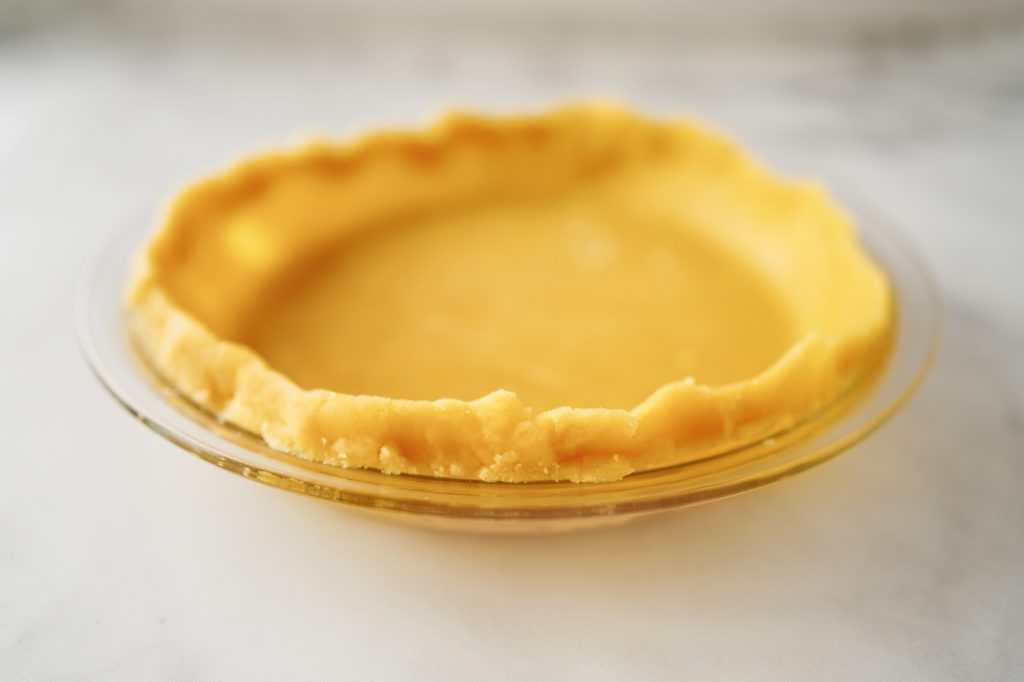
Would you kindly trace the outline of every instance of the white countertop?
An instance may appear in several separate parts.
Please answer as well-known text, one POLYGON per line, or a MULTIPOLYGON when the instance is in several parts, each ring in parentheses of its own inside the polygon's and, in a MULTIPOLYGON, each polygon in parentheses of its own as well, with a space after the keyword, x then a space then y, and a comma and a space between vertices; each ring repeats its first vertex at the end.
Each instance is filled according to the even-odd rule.
POLYGON ((0 679, 6 680, 517 679, 1022 679, 1024 671, 1024 33, 1003 27, 846 41, 843 45, 680 46, 670 39, 624 41, 583 34, 568 40, 444 36, 411 39, 406 31, 271 41, 169 27, 138 31, 87 25, 19 32, 0 39, 0 430, 6 442, 0 481, 0 679), (557 537, 503 538, 450 535, 382 525, 329 504, 257 485, 207 466, 133 422, 92 379, 75 345, 71 303, 78 271, 106 237, 131 221, 150 220, 174 187, 243 153, 320 131, 337 135, 379 121, 418 122, 448 103, 519 108, 593 92, 614 94, 658 112, 691 112, 730 131, 770 164, 789 173, 819 177, 842 194, 856 195, 914 238, 939 277, 948 313, 943 353, 921 392, 894 420, 850 453, 794 479, 738 498, 652 518, 615 530, 557 537))

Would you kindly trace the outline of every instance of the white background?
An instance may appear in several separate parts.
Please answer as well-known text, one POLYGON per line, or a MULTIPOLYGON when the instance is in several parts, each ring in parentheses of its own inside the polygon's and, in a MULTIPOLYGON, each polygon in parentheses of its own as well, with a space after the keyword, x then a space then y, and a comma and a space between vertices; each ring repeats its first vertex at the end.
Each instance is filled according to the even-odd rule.
POLYGON ((442 13, 369 11, 306 0, 301 14, 262 1, 255 17, 239 2, 221 2, 212 19, 203 3, 21 3, 0 9, 0 479, 0 680, 563 679, 1021 679, 1024 674, 1024 28, 1019 4, 869 4, 841 11, 838 3, 747 3, 703 17, 692 2, 669 8, 652 0, 580 15, 582 3, 565 4, 560 12, 473 13, 468 3, 447 2, 442 13), (452 103, 516 110, 589 94, 615 94, 653 112, 694 114, 728 130, 771 165, 787 173, 821 178, 840 195, 855 195, 913 237, 939 277, 948 313, 944 350, 921 394, 887 427, 839 459, 776 487, 601 533, 520 539, 447 535, 386 525, 226 474, 194 459, 131 421, 89 375, 74 340, 72 300, 77 274, 106 237, 127 225, 154 221, 161 202, 190 177, 216 170, 238 155, 320 131, 335 136, 379 122, 419 122, 452 103))

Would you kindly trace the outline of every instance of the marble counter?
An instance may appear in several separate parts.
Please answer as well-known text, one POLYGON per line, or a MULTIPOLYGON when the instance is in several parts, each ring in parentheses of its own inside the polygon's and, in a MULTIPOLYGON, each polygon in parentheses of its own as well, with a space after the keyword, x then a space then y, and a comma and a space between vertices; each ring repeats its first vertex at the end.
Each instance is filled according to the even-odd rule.
POLYGON ((1024 34, 1012 25, 958 33, 822 44, 680 45, 669 36, 619 38, 584 33, 568 39, 455 32, 423 36, 408 32, 254 36, 169 26, 136 30, 87 22, 0 37, 0 430, 6 441, 0 478, 0 680, 557 679, 972 679, 1024 678, 1024 34), (78 273, 88 256, 116 229, 153 219, 160 203, 183 181, 248 151, 322 131, 336 136, 377 121, 419 122, 450 102, 508 109, 593 93, 615 95, 657 112, 689 112, 730 131, 770 164, 788 173, 820 178, 842 196, 856 196, 912 237, 938 275, 948 312, 943 352, 925 386, 898 418, 841 458, 775 487, 606 532, 515 539, 449 535, 382 525, 325 503, 253 484, 203 464, 133 422, 94 382, 76 347, 71 303, 78 273))

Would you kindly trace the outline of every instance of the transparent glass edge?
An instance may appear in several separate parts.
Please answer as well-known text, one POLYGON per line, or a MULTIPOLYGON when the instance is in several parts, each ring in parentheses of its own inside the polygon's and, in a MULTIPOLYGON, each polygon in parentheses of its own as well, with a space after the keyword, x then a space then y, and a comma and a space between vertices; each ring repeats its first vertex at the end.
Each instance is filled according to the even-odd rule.
MULTIPOLYGON (((578 493, 557 506, 518 508, 507 499, 496 500, 494 507, 480 506, 481 494, 435 493, 435 497, 455 496, 442 504, 389 498, 388 493, 396 493, 394 476, 385 483, 373 483, 329 477, 275 460, 268 462, 261 456, 222 439, 211 446, 208 433, 197 437, 138 406, 148 399, 120 381, 96 334, 96 305, 102 304, 98 291, 101 277, 114 278, 120 294, 133 256, 141 242, 139 229, 120 235, 83 269, 76 289, 75 312, 80 347, 94 375, 119 404, 146 426, 186 450, 215 465, 251 479, 304 494, 372 509, 415 514, 503 519, 570 517, 624 513, 639 514, 727 497, 783 479, 824 462, 870 434, 899 410, 920 386, 938 354, 942 323, 941 300, 930 270, 903 235, 887 225, 883 238, 914 271, 912 281, 928 301, 924 311, 929 330, 924 333, 926 348, 923 359, 911 369, 909 381, 880 411, 826 444, 815 444, 815 438, 801 449, 794 448, 787 460, 735 480, 728 479, 690 488, 675 495, 651 487, 641 496, 642 489, 629 490, 633 497, 615 502, 583 504, 578 493)), ((875 256, 877 248, 877 231, 863 231, 865 245, 875 256)), ((149 397, 162 402, 167 409, 173 409, 152 385, 149 397)), ((892 281, 893 269, 883 264, 892 281)), ((554 485, 592 486, 601 484, 565 484, 554 485)), ((120 311, 121 298, 114 303, 120 311)), ((472 482, 484 486, 493 484, 472 482)))

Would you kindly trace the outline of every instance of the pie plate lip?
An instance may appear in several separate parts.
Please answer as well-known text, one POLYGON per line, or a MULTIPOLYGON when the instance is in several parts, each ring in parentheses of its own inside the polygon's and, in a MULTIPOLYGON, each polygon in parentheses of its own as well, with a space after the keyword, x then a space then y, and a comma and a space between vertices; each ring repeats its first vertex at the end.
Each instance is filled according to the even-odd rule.
POLYGON ((938 290, 925 264, 907 239, 889 224, 864 210, 855 210, 861 243, 889 277, 896 306, 893 337, 887 359, 870 382, 791 431, 709 458, 633 474, 619 481, 592 483, 553 482, 501 483, 386 474, 378 471, 319 464, 271 449, 258 437, 221 422, 186 399, 152 370, 133 345, 125 322, 123 299, 136 254, 149 235, 135 227, 121 232, 99 250, 81 276, 76 297, 77 331, 81 349, 93 373, 118 403, 147 427, 187 451, 219 467, 264 484, 332 501, 393 520, 453 530, 529 532, 559 531, 614 524, 646 514, 721 499, 782 480, 826 461, 854 445, 895 414, 919 387, 937 356, 942 320, 938 290))

